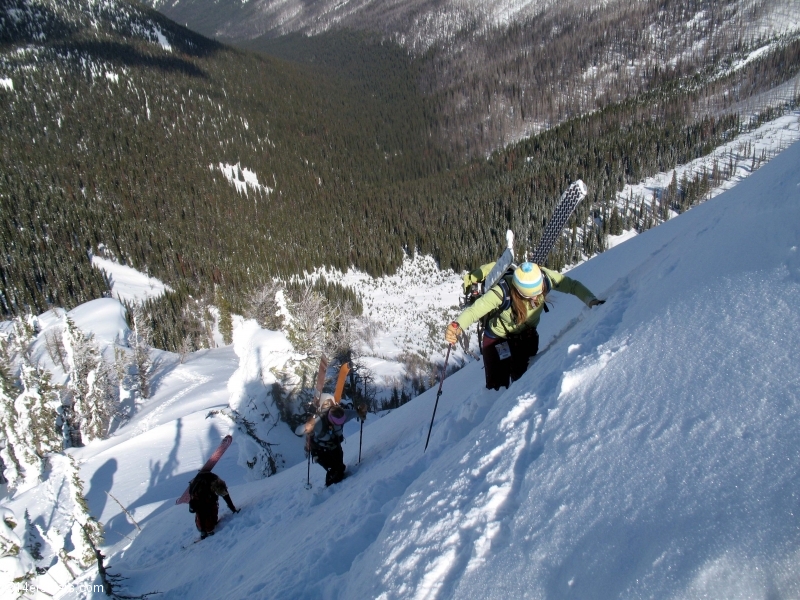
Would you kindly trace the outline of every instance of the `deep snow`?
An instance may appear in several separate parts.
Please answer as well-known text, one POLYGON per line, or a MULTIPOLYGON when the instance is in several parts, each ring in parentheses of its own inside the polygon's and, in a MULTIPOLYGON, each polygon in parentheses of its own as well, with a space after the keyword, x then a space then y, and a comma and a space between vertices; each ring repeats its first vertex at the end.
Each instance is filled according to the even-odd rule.
POLYGON ((481 362, 472 363, 445 380, 429 449, 422 452, 436 393, 435 388, 382 418, 370 417, 364 428, 362 464, 356 465, 359 437, 354 424, 344 448, 352 476, 332 488, 323 488, 323 469, 312 464, 312 490, 305 490, 305 462, 267 479, 244 484, 230 449, 218 467, 242 513, 231 516, 225 507, 217 536, 184 548, 196 535, 187 507, 171 503, 229 426, 217 417, 202 423, 204 408, 226 404, 225 380, 238 366, 231 348, 209 351, 163 374, 163 396, 176 400, 145 410, 109 440, 81 449, 91 508, 111 521, 111 532, 134 533, 101 489, 133 502, 141 532, 128 547, 110 554, 110 570, 126 575, 126 593, 161 592, 160 598, 800 598, 799 463, 800 370, 796 355, 800 342, 800 143, 796 143, 735 188, 595 258, 569 273, 609 302, 590 311, 573 298, 556 294, 541 327, 543 349, 523 378, 502 392, 484 390, 481 362), (149 457, 149 472, 142 470, 140 453, 149 457))

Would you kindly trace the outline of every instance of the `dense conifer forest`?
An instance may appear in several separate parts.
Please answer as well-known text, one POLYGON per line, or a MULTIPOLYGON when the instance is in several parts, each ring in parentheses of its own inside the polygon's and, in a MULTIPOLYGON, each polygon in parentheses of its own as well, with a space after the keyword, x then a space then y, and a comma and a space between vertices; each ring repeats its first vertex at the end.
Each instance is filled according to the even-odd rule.
MULTIPOLYGON (((715 102, 724 95, 748 98, 793 78, 800 68, 800 42, 788 39, 742 69, 711 79, 677 70, 653 79, 650 87, 481 158, 464 159, 463 145, 447 144, 447 95, 422 93, 432 56, 415 57, 397 45, 363 33, 335 32, 312 38, 294 36, 253 42, 248 49, 236 49, 208 40, 139 5, 117 1, 126 11, 70 0, 21 20, 4 11, 0 41, 0 129, 3 133, 0 167, 3 254, 0 264, 0 310, 7 316, 59 306, 69 308, 107 292, 107 284, 90 262, 91 254, 103 254, 162 279, 175 291, 151 307, 159 344, 173 349, 187 331, 166 332, 167 327, 194 328, 201 317, 183 318, 189 307, 222 297, 234 311, 243 311, 249 294, 277 278, 284 281, 325 264, 344 270, 351 265, 375 275, 395 271, 406 252, 433 254, 442 266, 461 270, 495 257, 503 242, 506 227, 514 228, 523 245, 533 246, 556 199, 571 179, 583 178, 591 194, 548 263, 556 268, 604 249, 604 235, 631 227, 645 229, 666 216, 668 206, 681 211, 698 201, 721 171, 678 183, 659 206, 614 205, 621 186, 702 155, 753 123, 715 102)), ((357 302, 357 292, 325 285, 326 294, 357 302)))

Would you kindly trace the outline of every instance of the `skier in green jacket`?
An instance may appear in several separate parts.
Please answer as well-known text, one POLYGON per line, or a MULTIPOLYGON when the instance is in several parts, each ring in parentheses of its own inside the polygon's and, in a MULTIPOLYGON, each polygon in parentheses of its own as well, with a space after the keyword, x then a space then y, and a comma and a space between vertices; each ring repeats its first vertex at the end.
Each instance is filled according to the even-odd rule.
MULTIPOLYGON (((487 316, 481 351, 483 355, 486 387, 492 389, 509 386, 509 380, 514 381, 520 378, 527 370, 529 359, 538 352, 538 336, 537 327, 543 310, 547 310, 546 305, 547 295, 553 290, 574 295, 590 307, 603 304, 606 300, 599 300, 581 283, 564 275, 526 261, 502 279, 461 313, 457 319, 448 325, 445 334, 446 343, 454 344, 460 334, 472 324, 487 316)), ((482 280, 495 263, 482 266, 465 277, 465 284, 482 280)))

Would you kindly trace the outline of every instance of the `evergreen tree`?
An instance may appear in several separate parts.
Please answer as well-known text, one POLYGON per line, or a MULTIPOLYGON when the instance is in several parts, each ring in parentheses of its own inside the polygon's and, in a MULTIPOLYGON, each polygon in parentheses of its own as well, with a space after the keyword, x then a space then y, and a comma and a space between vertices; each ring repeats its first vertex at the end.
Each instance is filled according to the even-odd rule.
POLYGON ((290 361, 297 388, 312 388, 320 358, 328 349, 331 332, 327 326, 329 322, 326 315, 327 305, 324 297, 319 293, 313 290, 310 285, 301 290, 296 300, 288 303, 288 309, 291 316, 287 329, 287 336, 295 351, 302 356, 298 359, 290 361))
POLYGON ((215 291, 215 302, 219 311, 219 316, 218 329, 223 338, 223 342, 227 345, 232 344, 232 330, 233 332, 231 307, 230 303, 222 293, 220 288, 218 286, 215 291))
POLYGON ((63 479, 65 491, 63 511, 71 517, 67 523, 69 530, 65 532, 64 545, 59 551, 60 558, 66 563, 76 562, 80 569, 85 569, 96 561, 96 556, 91 544, 97 547, 101 546, 103 541, 103 527, 97 520, 90 515, 88 504, 84 494, 83 483, 80 478, 78 466, 72 456, 61 454, 56 454, 52 457, 53 471, 58 473, 63 479))
POLYGON ((17 526, 17 519, 13 512, 8 507, 0 506, 0 588, 4 593, 5 598, 18 598, 29 597, 23 591, 22 583, 33 578, 36 574, 35 562, 29 552, 25 549, 24 544, 14 531, 17 526))
POLYGON ((10 338, 4 342, 0 360, 0 435, 4 446, 0 454, 6 470, 5 477, 12 487, 17 487, 27 480, 32 482, 40 476, 43 466, 43 459, 51 452, 61 448, 56 433, 56 419, 55 406, 59 402, 57 392, 50 383, 49 374, 33 365, 29 353, 35 322, 17 317, 14 321, 10 338), (12 373, 15 368, 14 358, 19 367, 21 390, 17 385, 12 373))
POLYGON ((620 217, 618 208, 615 205, 611 212, 609 231, 609 235, 620 235, 623 231, 623 223, 621 217, 620 217))
POLYGON ((277 299, 277 294, 283 291, 283 287, 280 283, 271 282, 257 288, 248 296, 247 303, 247 307, 245 315, 249 318, 255 319, 262 328, 270 330, 277 331, 281 329, 283 325, 283 319, 279 312, 280 308, 277 299))
POLYGON ((113 376, 110 368, 104 361, 99 349, 93 341, 92 336, 86 336, 67 316, 64 333, 64 345, 67 356, 68 371, 67 388, 67 402, 62 405, 62 422, 66 446, 82 446, 84 435, 88 440, 105 438, 110 420, 116 409, 114 396, 110 392, 113 387, 110 382, 113 376))
POLYGON ((0 458, 2 462, 4 479, 11 488, 15 488, 25 479, 26 471, 23 463, 26 455, 17 436, 19 416, 14 402, 18 392, 13 384, 8 365, 3 362, 0 366, 0 444, 0 458))
POLYGON ((145 399, 150 397, 150 378, 152 366, 151 350, 152 346, 152 328, 148 317, 142 305, 137 304, 133 311, 133 327, 129 339, 129 345, 131 349, 131 364, 134 374, 134 384, 133 389, 139 398, 145 399))
POLYGON ((89 439, 102 439, 108 436, 111 421, 117 410, 118 401, 116 380, 113 367, 103 359, 102 355, 98 351, 96 367, 90 374, 88 381, 90 385, 82 418, 82 431, 86 433, 89 439))
POLYGON ((22 392, 17 398, 15 403, 19 417, 18 423, 20 435, 25 436, 26 442, 40 459, 44 459, 50 453, 60 451, 62 447, 61 441, 56 425, 58 415, 57 410, 61 403, 59 392, 51 382, 50 374, 45 370, 31 364, 27 356, 21 367, 20 379, 22 387, 22 392))

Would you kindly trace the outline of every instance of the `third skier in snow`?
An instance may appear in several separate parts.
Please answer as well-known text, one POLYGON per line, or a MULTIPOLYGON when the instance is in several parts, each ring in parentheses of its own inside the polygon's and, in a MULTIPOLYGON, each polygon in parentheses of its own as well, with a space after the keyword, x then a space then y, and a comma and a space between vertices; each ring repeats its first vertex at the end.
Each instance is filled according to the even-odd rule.
POLYGON ((218 516, 219 506, 218 498, 222 497, 233 514, 239 512, 230 498, 226 484, 220 477, 210 471, 200 471, 189 484, 190 498, 189 504, 190 512, 195 513, 195 523, 198 530, 201 534, 201 540, 213 534, 219 520, 218 516))
POLYGON ((340 482, 345 476, 346 465, 343 460, 343 451, 341 445, 344 439, 343 428, 345 423, 356 417, 365 420, 367 412, 366 404, 359 405, 358 410, 346 409, 336 403, 332 394, 321 394, 319 412, 307 423, 306 430, 307 441, 306 449, 320 466, 326 470, 326 486, 340 482))
MULTIPOLYGON (((602 304, 605 300, 599 300, 579 281, 529 262, 525 262, 503 278, 461 313, 457 319, 448 325, 445 334, 445 341, 450 344, 455 344, 459 335, 472 324, 485 318, 485 331, 483 335, 481 352, 484 360, 486 387, 492 389, 509 386, 509 380, 514 381, 520 378, 527 370, 529 359, 537 354, 539 340, 537 327, 543 310, 547 311, 546 302, 549 292, 553 290, 574 295, 590 307, 602 304)), ((476 273, 488 273, 494 263, 479 268, 476 273)))

